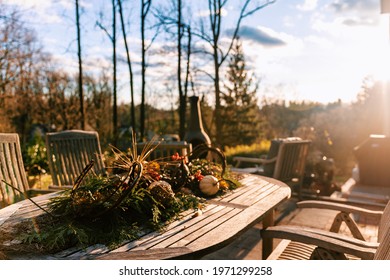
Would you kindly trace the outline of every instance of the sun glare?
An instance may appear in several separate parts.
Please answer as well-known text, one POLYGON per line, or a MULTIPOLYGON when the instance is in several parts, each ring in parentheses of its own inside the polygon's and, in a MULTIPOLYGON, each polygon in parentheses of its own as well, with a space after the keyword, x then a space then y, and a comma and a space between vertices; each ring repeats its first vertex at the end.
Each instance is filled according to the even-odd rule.
POLYGON ((381 23, 378 29, 379 29, 380 35, 383 39, 383 43, 377 50, 373 55, 373 59, 376 61, 373 65, 372 74, 376 80, 385 82, 390 80, 390 34, 389 17, 385 16, 381 18, 381 23))

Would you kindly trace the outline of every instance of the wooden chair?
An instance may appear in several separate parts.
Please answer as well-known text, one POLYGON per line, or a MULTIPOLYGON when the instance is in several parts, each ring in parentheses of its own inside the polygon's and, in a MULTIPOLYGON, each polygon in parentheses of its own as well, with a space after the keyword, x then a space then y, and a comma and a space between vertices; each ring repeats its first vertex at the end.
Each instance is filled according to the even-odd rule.
POLYGON ((18 201, 24 199, 24 198, 33 196, 39 193, 46 193, 46 190, 31 189, 28 183, 21 152, 19 136, 15 133, 0 133, 0 208, 18 201))
POLYGON ((230 169, 233 171, 259 174, 277 179, 286 183, 293 187, 297 187, 299 198, 301 195, 301 191, 305 169, 306 161, 311 141, 298 138, 287 138, 285 139, 276 139, 271 142, 271 146, 266 158, 233 157, 233 161, 237 162, 234 168, 230 169), (256 164, 256 167, 240 168, 240 163, 247 163, 256 164))
POLYGON ((105 173, 103 158, 100 145, 98 133, 94 131, 69 130, 65 131, 46 134, 46 141, 48 158, 50 171, 54 186, 61 187, 72 186, 77 178, 83 170, 86 165, 90 163, 91 160, 94 160, 93 170, 97 174, 105 173))
POLYGON ((151 149, 149 148, 155 148, 148 158, 148 160, 161 160, 170 161, 171 157, 177 153, 181 156, 188 157, 192 150, 192 144, 185 141, 174 141, 170 142, 160 141, 162 142, 156 141, 150 142, 143 142, 137 143, 137 151, 139 155, 143 151, 151 149))
POLYGON ((262 237, 267 238, 278 238, 283 239, 267 259, 271 260, 275 260, 332 259, 390 259, 390 204, 389 202, 383 211, 375 211, 343 204, 318 201, 305 201, 298 203, 302 207, 312 207, 324 209, 338 210, 340 213, 335 218, 330 231, 321 230, 317 229, 299 226, 280 226, 270 227, 262 231, 262 237), (365 241, 363 236, 354 222, 351 214, 355 214, 368 217, 379 219, 378 228, 377 243, 369 242, 365 241), (352 237, 337 233, 342 222, 345 222, 347 226, 351 231, 352 237))

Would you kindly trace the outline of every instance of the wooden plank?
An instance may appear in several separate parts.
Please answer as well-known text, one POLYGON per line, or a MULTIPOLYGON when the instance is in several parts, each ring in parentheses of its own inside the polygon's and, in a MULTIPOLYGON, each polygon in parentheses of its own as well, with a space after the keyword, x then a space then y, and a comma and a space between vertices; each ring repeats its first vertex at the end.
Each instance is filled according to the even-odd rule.
POLYGON ((66 256, 67 259, 82 259, 86 257, 84 256, 91 255, 96 255, 103 254, 109 251, 109 250, 105 245, 101 244, 95 244, 95 245, 87 247, 87 248, 79 250, 73 253, 66 256))
POLYGON ((102 260, 149 260, 170 259, 179 257, 187 254, 191 254, 192 252, 191 250, 185 247, 178 247, 176 248, 161 248, 146 250, 137 250, 125 252, 111 253, 104 254, 92 256, 87 256, 87 259, 102 260))
MULTIPOLYGON (((226 207, 219 206, 215 206, 208 211, 204 214, 199 216, 186 218, 183 222, 177 224, 171 227, 165 232, 153 232, 149 235, 143 238, 134 241, 124 247, 124 246, 113 251, 114 252, 124 251, 125 247, 127 251, 136 248, 137 250, 142 249, 146 250, 168 239, 172 240, 172 238, 180 238, 181 235, 176 235, 179 233, 187 232, 186 233, 194 231, 199 227, 206 223, 210 222, 213 218, 216 213, 220 214, 220 213, 226 209, 226 207)), ((170 244, 174 241, 170 241, 168 243, 170 244)))
POLYGON ((205 234, 212 228, 217 226, 230 217, 242 211, 241 209, 236 209, 228 207, 225 207, 213 215, 205 217, 198 223, 195 225, 185 228, 170 238, 158 243, 155 247, 180 247, 186 245, 199 236, 205 234))
POLYGON ((272 184, 268 184, 262 188, 258 188, 254 187, 252 189, 256 190, 253 192, 249 192, 246 194, 238 198, 231 201, 231 202, 241 204, 248 206, 250 206, 261 200, 266 196, 271 194, 281 187, 272 184))
POLYGON ((223 244, 236 237, 241 233, 261 220, 266 213, 278 205, 283 201, 288 198, 291 192, 289 188, 280 188, 266 199, 259 201, 254 205, 243 210, 240 214, 233 217, 229 220, 215 228, 206 235, 200 237, 188 246, 191 250, 196 251, 204 249, 204 244, 207 242, 210 248, 219 244, 223 244))
MULTIPOLYGON (((121 252, 125 252, 138 246, 143 243, 148 242, 161 235, 161 232, 155 232, 157 231, 149 232, 151 231, 146 231, 140 234, 139 239, 133 241, 129 241, 125 242, 117 248, 113 250, 108 250, 107 252, 117 253, 121 252)), ((168 225, 168 229, 179 228, 181 224, 185 223, 188 220, 192 218, 193 212, 189 210, 182 213, 182 219, 173 222, 168 225)), ((80 248, 75 248, 71 250, 70 249, 69 253, 65 251, 61 253, 64 256, 69 256, 73 254, 78 253, 83 250, 80 248)), ((80 253, 80 258, 86 254, 86 250, 89 250, 89 254, 95 254, 95 247, 89 248, 89 247, 83 252, 85 253, 80 253)), ((209 208, 215 208, 214 207, 209 208)))
MULTIPOLYGON (((191 234, 184 234, 182 238, 181 238, 176 242, 168 246, 177 247, 186 246, 192 250, 192 243, 197 242, 198 239, 202 237, 208 237, 210 232, 227 222, 231 219, 238 216, 243 210, 241 209, 226 209, 218 218, 214 220, 210 223, 204 224, 200 227, 197 227, 195 231, 191 232, 191 234)), ((206 249, 209 247, 210 243, 208 239, 196 249, 206 249)), ((226 235, 221 233, 223 232, 219 232, 220 235, 226 235)))
POLYGON ((0 210, 0 226, 9 220, 9 219, 21 206, 21 204, 15 203, 17 204, 13 204, 5 208, 1 209, 0 210))
POLYGON ((264 180, 259 176, 253 175, 249 176, 246 176, 242 181, 241 179, 242 186, 230 192, 229 192, 223 196, 212 199, 211 201, 224 201, 236 203, 237 198, 239 202, 239 197, 242 196, 246 196, 253 192, 255 192, 262 188, 266 185, 268 184, 268 182, 264 180))

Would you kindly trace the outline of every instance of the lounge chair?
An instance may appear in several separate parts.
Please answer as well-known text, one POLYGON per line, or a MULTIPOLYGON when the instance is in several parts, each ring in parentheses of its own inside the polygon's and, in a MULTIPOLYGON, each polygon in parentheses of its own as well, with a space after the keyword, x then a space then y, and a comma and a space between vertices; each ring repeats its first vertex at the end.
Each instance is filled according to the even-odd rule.
POLYGON ((302 207, 314 207, 324 209, 340 210, 340 214, 336 216, 334 223, 329 231, 306 227, 298 226, 281 226, 269 227, 261 233, 263 238, 277 238, 282 240, 269 256, 264 256, 271 260, 293 260, 316 259, 390 259, 390 202, 383 211, 375 211, 357 207, 340 204, 318 201, 306 201, 300 203, 302 207), (369 242, 365 241, 356 224, 353 222, 351 214, 357 214, 361 216, 368 216, 380 220, 378 228, 377 242, 369 242), (352 237, 337 233, 343 220, 351 231, 352 237))

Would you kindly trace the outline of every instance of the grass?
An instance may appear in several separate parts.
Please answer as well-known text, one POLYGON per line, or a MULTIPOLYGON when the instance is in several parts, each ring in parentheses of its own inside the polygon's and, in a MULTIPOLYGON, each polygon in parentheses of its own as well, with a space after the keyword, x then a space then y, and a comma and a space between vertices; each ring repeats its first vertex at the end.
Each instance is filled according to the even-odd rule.
POLYGON ((50 174, 46 174, 48 173, 44 174, 36 175, 32 176, 28 176, 28 182, 30 187, 34 189, 42 189, 44 190, 49 188, 49 186, 53 184, 52 181, 50 174))
POLYGON ((261 142, 252 144, 250 145, 240 145, 232 147, 225 147, 224 153, 229 164, 233 164, 232 158, 235 156, 242 156, 249 157, 258 158, 262 155, 267 154, 271 144, 271 141, 267 140, 262 140, 261 142))

